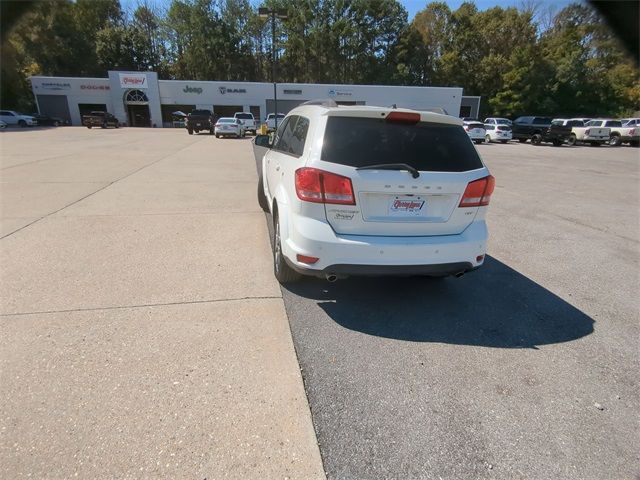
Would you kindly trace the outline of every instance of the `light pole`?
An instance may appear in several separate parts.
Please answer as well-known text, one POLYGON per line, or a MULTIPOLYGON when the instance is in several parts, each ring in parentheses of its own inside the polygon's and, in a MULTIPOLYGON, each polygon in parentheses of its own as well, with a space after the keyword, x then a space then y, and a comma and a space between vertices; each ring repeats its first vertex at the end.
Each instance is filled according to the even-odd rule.
POLYGON ((284 20, 288 18, 286 10, 261 7, 258 10, 259 16, 263 18, 267 18, 271 15, 272 27, 272 81, 274 89, 274 112, 275 130, 277 130, 278 122, 277 94, 276 81, 276 50, 275 46, 276 38, 275 32, 276 18, 284 20))

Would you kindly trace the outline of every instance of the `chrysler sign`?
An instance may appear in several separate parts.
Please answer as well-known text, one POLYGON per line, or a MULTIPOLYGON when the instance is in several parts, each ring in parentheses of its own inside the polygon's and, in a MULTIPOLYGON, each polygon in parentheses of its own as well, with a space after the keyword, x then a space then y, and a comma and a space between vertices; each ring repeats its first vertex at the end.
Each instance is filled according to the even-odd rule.
POLYGON ((138 74, 134 73, 132 74, 128 74, 121 73, 119 74, 120 84, 121 88, 131 88, 144 89, 148 88, 147 82, 147 78, 146 74, 138 74))

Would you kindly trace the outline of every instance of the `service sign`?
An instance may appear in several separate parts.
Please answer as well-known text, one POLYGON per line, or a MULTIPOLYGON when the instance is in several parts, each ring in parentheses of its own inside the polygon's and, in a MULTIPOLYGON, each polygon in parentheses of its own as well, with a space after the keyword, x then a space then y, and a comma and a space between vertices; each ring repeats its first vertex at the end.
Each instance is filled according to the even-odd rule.
POLYGON ((129 88, 144 89, 148 88, 147 76, 144 74, 134 73, 130 74, 124 73, 119 73, 120 84, 121 88, 129 88))

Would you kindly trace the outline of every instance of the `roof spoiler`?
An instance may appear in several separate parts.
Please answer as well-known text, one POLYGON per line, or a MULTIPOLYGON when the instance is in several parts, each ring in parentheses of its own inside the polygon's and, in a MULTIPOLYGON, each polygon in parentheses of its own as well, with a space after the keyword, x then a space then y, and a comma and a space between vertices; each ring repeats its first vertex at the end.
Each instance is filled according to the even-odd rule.
POLYGON ((330 99, 316 99, 308 101, 307 101, 301 104, 300 105, 300 106, 311 105, 316 105, 326 107, 338 107, 338 105, 334 100, 330 99))

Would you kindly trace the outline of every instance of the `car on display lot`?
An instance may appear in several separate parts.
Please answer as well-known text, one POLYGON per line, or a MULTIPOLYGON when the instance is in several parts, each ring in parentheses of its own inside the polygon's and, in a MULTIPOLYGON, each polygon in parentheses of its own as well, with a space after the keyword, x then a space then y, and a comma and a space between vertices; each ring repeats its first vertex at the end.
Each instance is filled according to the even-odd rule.
POLYGON ((99 127, 105 129, 111 126, 115 127, 116 129, 119 128, 119 122, 117 118, 109 112, 99 111, 93 111, 88 114, 82 115, 82 124, 89 129, 93 127, 99 127))
POLYGON ((215 123, 213 114, 211 110, 203 109, 194 109, 186 118, 186 128, 190 136, 195 132, 196 134, 202 131, 209 131, 210 135, 214 133, 214 125, 215 123))
POLYGON ((622 145, 623 141, 623 134, 622 129, 623 125, 622 121, 613 119, 591 119, 586 125, 590 127, 605 127, 610 129, 609 135, 609 139, 608 143, 612 146, 618 146, 622 145))
POLYGON ((551 125, 540 130, 540 132, 534 133, 530 140, 533 145, 539 145, 543 143, 551 143, 557 147, 561 146, 566 142, 572 134, 572 127, 568 125, 564 125, 563 122, 558 120, 559 121, 552 121, 551 125))
POLYGON ((34 113, 32 116, 36 119, 37 123, 41 126, 58 126, 65 125, 66 122, 62 118, 58 117, 53 117, 43 114, 34 113))
POLYGON ((463 127, 469 137, 474 143, 483 143, 485 140, 486 132, 484 124, 477 121, 463 121, 463 127))
POLYGON ((461 120, 447 115, 409 110, 367 106, 338 106, 333 102, 308 102, 289 112, 271 143, 269 135, 258 135, 254 140, 254 153, 262 168, 258 184, 258 203, 273 216, 274 275, 282 283, 293 282, 306 275, 334 280, 353 275, 397 275, 460 276, 481 266, 484 262, 488 235, 485 216, 495 182, 467 136, 461 120))
POLYGON ((484 124, 487 125, 505 125, 512 126, 512 122, 510 119, 499 117, 489 117, 484 120, 484 124))
POLYGON ((244 125, 241 120, 236 118, 230 117, 223 117, 218 119, 214 126, 215 130, 215 135, 217 139, 224 136, 233 136, 237 138, 244 137, 245 135, 245 129, 244 125))
POLYGON ((505 144, 512 139, 512 129, 510 125, 504 124, 486 124, 484 125, 486 132, 485 139, 487 143, 495 142, 499 142, 505 144))
POLYGON ((512 132, 513 139, 517 140, 522 143, 524 143, 535 135, 540 134, 551 125, 551 118, 540 116, 520 116, 513 121, 512 132))
POLYGON ((10 125, 15 125, 21 127, 34 126, 39 125, 37 121, 33 116, 27 115, 22 114, 15 111, 7 110, 0 110, 0 120, 6 123, 8 127, 10 125))
MULTIPOLYGON (((269 115, 268 113, 266 120, 267 129, 270 133, 271 132, 275 131, 276 127, 276 115, 272 113, 270 113, 269 115)), ((279 113, 277 115, 277 122, 278 126, 281 124, 285 116, 285 114, 279 113)))
POLYGON ((240 120, 243 122, 245 131, 250 132, 254 135, 257 133, 258 123, 255 119, 252 113, 248 112, 236 112, 233 117, 240 120))

